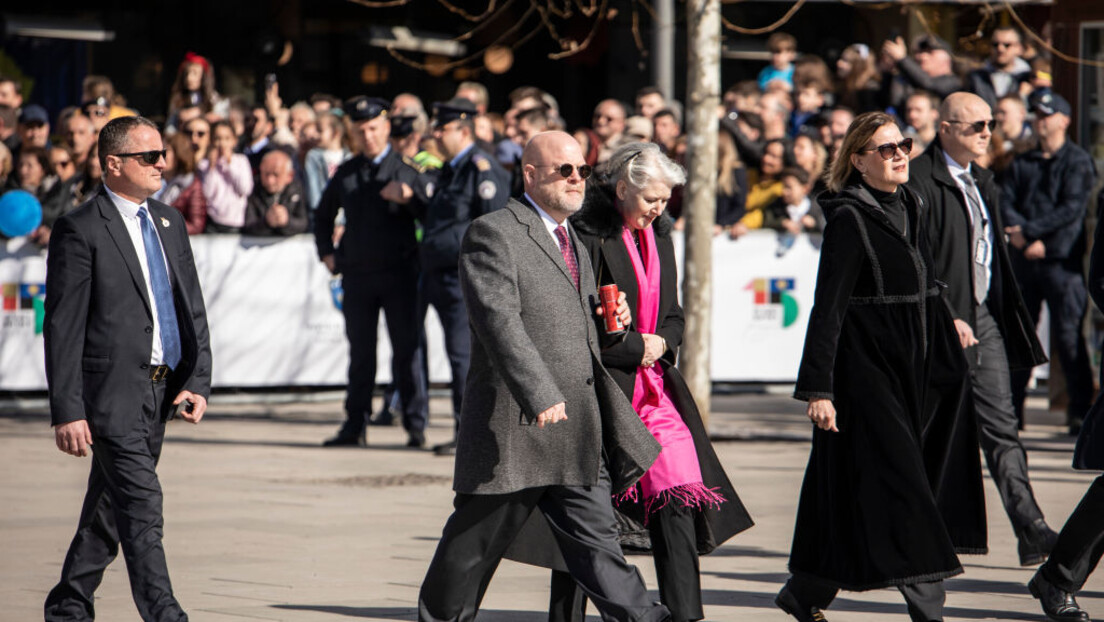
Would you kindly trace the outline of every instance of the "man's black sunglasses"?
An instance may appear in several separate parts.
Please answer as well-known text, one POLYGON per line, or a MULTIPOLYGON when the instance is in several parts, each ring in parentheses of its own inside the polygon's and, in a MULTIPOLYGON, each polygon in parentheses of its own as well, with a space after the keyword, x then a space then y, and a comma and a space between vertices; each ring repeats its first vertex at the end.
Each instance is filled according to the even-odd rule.
POLYGON ((570 178, 574 170, 578 169, 579 177, 585 180, 591 175, 593 170, 591 166, 586 164, 577 166, 567 163, 560 165, 547 164, 542 166, 548 166, 558 171, 561 176, 565 178, 570 178))
POLYGON ((121 158, 130 157, 138 158, 143 163, 146 165, 152 166, 158 163, 161 159, 165 157, 167 150, 163 149, 143 152, 111 154, 121 158))
POLYGON ((913 145, 913 138, 905 138, 898 143, 888 143, 865 149, 860 150, 860 153, 866 153, 874 151, 878 151, 879 155, 885 160, 889 160, 893 158, 899 148, 906 157, 911 152, 913 145))
POLYGON ((955 123, 969 126, 971 131, 974 133, 980 133, 987 126, 990 131, 994 130, 997 124, 996 120, 970 122, 955 120, 948 120, 947 123, 955 123))

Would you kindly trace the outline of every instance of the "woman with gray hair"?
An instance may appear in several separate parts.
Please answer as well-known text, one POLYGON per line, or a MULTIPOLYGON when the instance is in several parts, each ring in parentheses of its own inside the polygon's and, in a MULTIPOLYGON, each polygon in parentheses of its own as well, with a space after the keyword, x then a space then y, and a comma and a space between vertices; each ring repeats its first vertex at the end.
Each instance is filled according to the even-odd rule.
MULTIPOLYGON (((591 258, 598 287, 614 284, 625 294, 634 319, 625 332, 611 336, 600 326, 603 364, 632 403, 636 411, 663 448, 656 462, 633 489, 615 501, 622 529, 622 544, 628 548, 653 552, 661 598, 677 622, 703 619, 698 556, 710 552, 729 538, 753 524, 717 458, 691 394, 674 364, 683 333, 683 313, 678 301, 676 263, 671 237, 672 222, 664 212, 673 187, 685 183, 686 172, 652 143, 633 142, 616 149, 608 163, 608 172, 600 184, 587 189, 583 208, 570 220, 591 258)), ((572 580, 557 573, 553 576, 553 619, 583 620, 585 604, 572 580)))

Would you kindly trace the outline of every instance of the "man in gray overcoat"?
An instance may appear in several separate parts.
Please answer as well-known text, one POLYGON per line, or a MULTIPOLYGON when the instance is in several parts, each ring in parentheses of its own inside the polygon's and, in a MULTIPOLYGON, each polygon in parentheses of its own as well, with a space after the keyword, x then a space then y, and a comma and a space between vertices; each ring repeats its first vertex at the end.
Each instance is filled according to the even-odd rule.
POLYGON ((659 622, 670 619, 668 609, 650 600, 639 572, 625 561, 618 543, 610 496, 626 489, 651 465, 660 448, 601 364, 594 322, 598 296, 591 278, 590 259, 566 219, 581 207, 588 170, 577 141, 564 132, 549 132, 533 137, 522 156, 525 197, 474 221, 462 244, 459 273, 472 331, 471 364, 460 421, 454 481, 455 510, 447 523, 419 595, 419 621, 473 621, 486 588, 504 552, 533 511, 539 510, 548 521, 570 572, 607 620, 659 622))

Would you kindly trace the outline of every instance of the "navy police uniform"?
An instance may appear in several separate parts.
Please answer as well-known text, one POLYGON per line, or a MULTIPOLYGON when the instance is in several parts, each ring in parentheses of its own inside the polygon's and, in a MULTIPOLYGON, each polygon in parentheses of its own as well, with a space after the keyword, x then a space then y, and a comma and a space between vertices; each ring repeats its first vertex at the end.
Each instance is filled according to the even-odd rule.
MULTIPOLYGON (((376 158, 357 155, 340 166, 322 194, 316 213, 315 236, 319 257, 334 254, 336 272, 343 276, 343 305, 350 356, 347 395, 345 405, 347 419, 336 437, 328 441, 326 445, 351 445, 361 442, 367 417, 371 414, 376 375, 377 330, 380 310, 384 312, 394 358, 392 367, 403 408, 403 424, 409 435, 411 446, 423 446, 427 412, 424 377, 416 355, 421 333, 417 310, 418 263, 414 213, 409 207, 382 199, 380 192, 391 180, 414 185, 417 173, 405 163, 400 155, 389 146, 376 158), (340 207, 345 211, 345 231, 336 249, 333 243, 334 221, 340 207)), ((387 114, 388 104, 385 100, 360 97, 350 101, 347 110, 352 122, 362 122, 387 114)))
MULTIPOLYGON (((473 144, 446 162, 435 181, 427 189, 428 201, 423 222, 423 239, 421 249, 422 273, 419 288, 419 318, 423 323, 429 305, 433 306, 442 323, 451 371, 453 408, 454 416, 459 417, 470 358, 470 331, 458 276, 458 265, 461 242, 472 220, 490 212, 504 207, 509 197, 509 175, 493 158, 473 144)), ((475 115, 475 107, 464 101, 453 100, 445 104, 434 104, 435 125, 439 127, 452 121, 469 118, 475 115)))

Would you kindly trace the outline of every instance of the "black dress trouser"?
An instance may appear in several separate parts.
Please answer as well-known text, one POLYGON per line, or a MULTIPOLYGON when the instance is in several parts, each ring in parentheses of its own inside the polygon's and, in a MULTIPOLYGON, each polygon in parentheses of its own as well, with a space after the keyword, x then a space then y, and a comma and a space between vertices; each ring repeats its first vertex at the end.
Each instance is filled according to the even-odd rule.
MULTIPOLYGON (((696 533, 694 515, 692 510, 671 502, 651 516, 648 525, 661 601, 670 610, 673 622, 693 622, 704 618, 701 594, 699 560, 696 547, 696 533)), ((549 622, 581 622, 585 619, 586 603, 585 595, 568 573, 553 570, 552 575, 549 614, 549 622)))
POLYGON ((973 398, 980 443, 990 473, 999 491, 1005 510, 1018 534, 1043 515, 1037 503, 1029 480, 1026 452, 1019 438, 1018 421, 1013 405, 1009 367, 1004 342, 997 324, 985 304, 976 307, 975 337, 980 343, 966 350, 971 372, 973 398))
MULTIPOLYGON (((446 353, 449 361, 451 378, 451 388, 454 418, 459 421, 467 375, 470 367, 471 338, 469 321, 461 287, 457 268, 422 273, 419 284, 418 320, 423 327, 429 306, 432 305, 441 323, 444 335, 446 353)), ((423 337, 420 349, 420 357, 427 357, 426 341, 423 337)), ((428 383, 428 373, 424 380, 428 383)))
MULTIPOLYGON (((1028 261, 1014 254, 1013 267, 1029 314, 1034 323, 1038 324, 1042 301, 1046 301, 1050 318, 1050 349, 1053 359, 1056 354, 1065 376, 1068 395, 1067 419, 1070 424, 1081 420, 1091 405, 1094 390, 1088 352, 1082 329, 1082 322, 1087 309, 1088 295, 1079 259, 1074 262, 1066 259, 1028 261)), ((1022 423, 1027 384, 1031 374, 1030 370, 1016 370, 1012 375, 1013 400, 1018 418, 1022 423)))
POLYGON ((106 568, 115 559, 121 542, 133 597, 142 621, 181 622, 188 619, 173 595, 163 545, 162 492, 155 468, 161 452, 165 429, 159 413, 165 396, 165 384, 152 382, 143 398, 141 424, 131 434, 121 437, 106 437, 93 434, 91 472, 77 530, 64 561, 60 582, 48 594, 44 608, 46 622, 86 622, 94 619, 94 592, 102 580, 106 568))
MULTIPOLYGON (((939 581, 900 585, 896 586, 905 598, 909 615, 912 622, 939 622, 943 620, 943 611, 946 595, 943 581, 939 581)), ((786 585, 802 608, 817 607, 825 611, 840 591, 834 587, 797 576, 792 576, 786 585)))
POLYGON ((1075 593, 1080 590, 1104 554, 1104 476, 1099 476, 1090 486, 1077 507, 1067 520, 1059 535, 1057 542, 1049 558, 1040 569, 1045 579, 1053 585, 1069 593, 1075 593))
POLYGON ((505 551, 535 508, 544 514, 573 576, 606 619, 621 622, 657 622, 666 620, 669 613, 664 606, 651 602, 637 568, 626 562, 616 539, 616 523, 610 501, 610 481, 603 465, 596 486, 553 486, 527 489, 503 495, 476 495, 457 493, 454 502, 455 510, 446 523, 441 539, 419 592, 419 622, 470 622, 474 620, 487 587, 505 551))
POLYGON ((413 432, 423 432, 427 424, 427 397, 421 362, 416 358, 422 325, 417 322, 417 273, 413 269, 404 271, 343 275, 344 296, 342 305, 349 347, 348 385, 345 406, 347 419, 342 430, 342 435, 360 435, 371 412, 377 372, 377 349, 380 311, 384 314, 392 352, 393 383, 397 388, 402 403, 404 428, 413 432))

